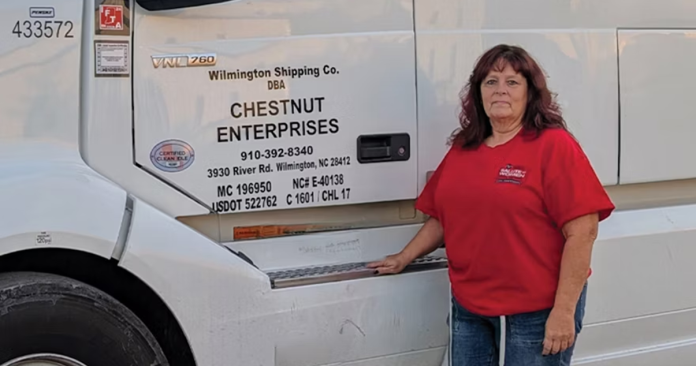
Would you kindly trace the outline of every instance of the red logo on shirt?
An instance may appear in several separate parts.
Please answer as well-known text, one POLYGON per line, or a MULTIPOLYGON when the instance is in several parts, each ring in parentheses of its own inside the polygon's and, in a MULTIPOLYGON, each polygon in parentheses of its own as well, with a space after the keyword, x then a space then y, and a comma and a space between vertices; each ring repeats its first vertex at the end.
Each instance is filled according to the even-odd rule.
POLYGON ((499 170, 498 176, 496 182, 499 183, 504 183, 521 184, 526 175, 526 171, 524 167, 507 164, 499 170))
POLYGON ((100 30, 123 30, 123 7, 118 5, 100 5, 100 30))

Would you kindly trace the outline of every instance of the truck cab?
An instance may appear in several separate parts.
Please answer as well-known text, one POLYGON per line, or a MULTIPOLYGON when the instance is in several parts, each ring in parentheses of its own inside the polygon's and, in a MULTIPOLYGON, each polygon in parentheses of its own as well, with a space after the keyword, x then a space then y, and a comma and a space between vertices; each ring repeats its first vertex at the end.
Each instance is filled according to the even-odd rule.
POLYGON ((690 141, 696 129, 690 67, 696 52, 696 3, 686 0, 581 2, 570 0, 511 1, 455 0, 7 0, 0 4, 0 203, 0 299, 0 365, 89 365, 448 366, 450 296, 445 247, 413 262, 399 275, 377 276, 365 264, 403 249, 426 219, 413 203, 446 152, 448 135, 457 128, 461 92, 479 54, 500 43, 521 44, 544 66, 569 126, 619 209, 601 225, 594 251, 584 328, 574 354, 577 365, 681 365, 696 356, 696 296, 690 291, 696 234, 696 148, 690 141))

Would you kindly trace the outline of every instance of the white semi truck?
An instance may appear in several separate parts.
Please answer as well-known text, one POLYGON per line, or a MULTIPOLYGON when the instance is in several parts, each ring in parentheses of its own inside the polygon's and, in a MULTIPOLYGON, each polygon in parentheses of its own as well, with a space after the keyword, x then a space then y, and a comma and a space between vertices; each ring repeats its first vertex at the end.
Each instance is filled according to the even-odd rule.
POLYGON ((447 136, 456 128, 460 93, 478 55, 499 42, 524 46, 544 66, 569 123, 619 210, 601 225, 595 248, 584 329, 578 341, 575 363, 597 366, 691 365, 696 357, 696 99, 696 2, 691 0, 235 0, 2 0, 0 8, 0 366, 182 365, 193 366, 447 366, 449 293, 446 256, 442 248, 410 265, 403 274, 376 277, 364 264, 402 249, 424 221, 412 204, 445 152, 447 136))

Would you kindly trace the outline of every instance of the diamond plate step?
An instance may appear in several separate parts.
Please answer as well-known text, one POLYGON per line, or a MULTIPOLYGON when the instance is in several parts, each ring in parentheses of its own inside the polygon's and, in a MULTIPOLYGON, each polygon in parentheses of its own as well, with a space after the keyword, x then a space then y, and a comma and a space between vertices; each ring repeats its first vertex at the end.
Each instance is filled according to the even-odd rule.
MULTIPOLYGON (((368 262, 355 262, 342 264, 323 266, 316 266, 267 272, 273 288, 283 288, 348 280, 362 278, 377 276, 372 269, 366 267, 368 262)), ((408 265, 401 273, 414 272, 445 268, 447 267, 447 258, 438 256, 427 256, 416 259, 408 265)))

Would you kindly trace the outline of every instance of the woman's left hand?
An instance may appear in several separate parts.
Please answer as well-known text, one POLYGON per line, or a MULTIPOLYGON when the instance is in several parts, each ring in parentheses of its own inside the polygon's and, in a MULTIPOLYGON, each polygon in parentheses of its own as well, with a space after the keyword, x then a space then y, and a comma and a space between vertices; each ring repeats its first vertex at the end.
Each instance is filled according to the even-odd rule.
POLYGON ((543 355, 556 354, 569 348, 575 340, 575 322, 574 311, 568 311, 552 309, 546 323, 545 336, 543 344, 543 355))

